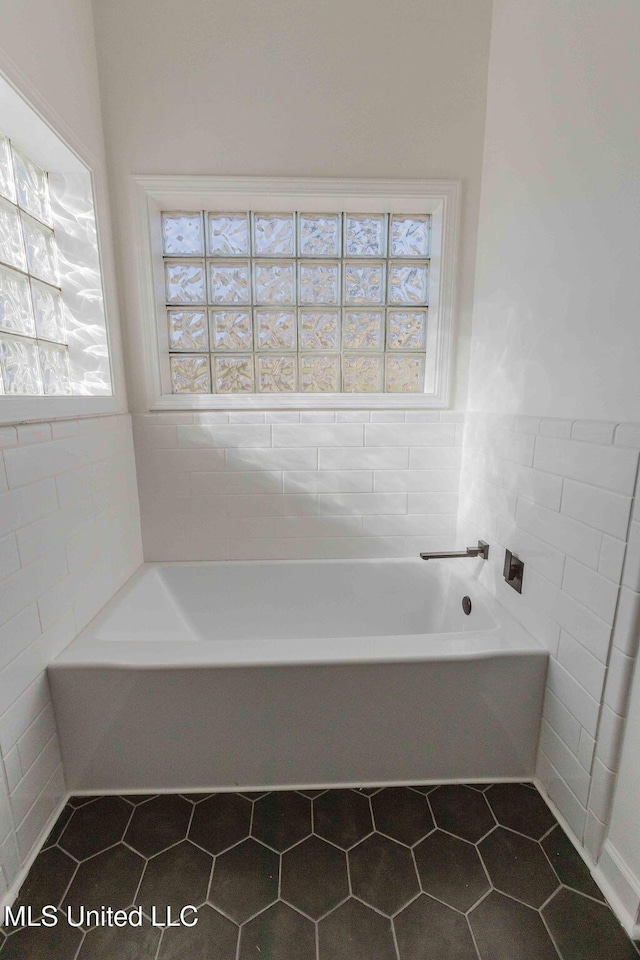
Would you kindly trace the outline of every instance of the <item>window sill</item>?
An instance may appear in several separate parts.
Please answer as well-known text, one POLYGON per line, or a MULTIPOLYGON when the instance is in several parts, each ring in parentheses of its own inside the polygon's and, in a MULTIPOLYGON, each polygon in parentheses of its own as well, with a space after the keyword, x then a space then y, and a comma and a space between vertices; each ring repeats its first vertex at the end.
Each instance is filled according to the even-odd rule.
POLYGON ((243 394, 222 396, 189 394, 163 395, 149 407, 152 412, 184 411, 265 410, 292 410, 397 409, 446 409, 448 405, 445 397, 428 394, 311 394, 298 393, 294 394, 243 394))
POLYGON ((123 412, 121 403, 115 396, 97 397, 89 397, 21 396, 7 395, 0 397, 0 425, 4 425, 34 421, 50 421, 87 416, 116 415, 123 412))

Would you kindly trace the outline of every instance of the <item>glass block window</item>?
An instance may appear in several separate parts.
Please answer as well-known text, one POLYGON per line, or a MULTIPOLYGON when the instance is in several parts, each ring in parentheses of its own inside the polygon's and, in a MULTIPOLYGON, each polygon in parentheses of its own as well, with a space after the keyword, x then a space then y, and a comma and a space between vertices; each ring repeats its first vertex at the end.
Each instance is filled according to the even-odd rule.
POLYGON ((58 248, 51 212, 48 174, 17 148, 15 144, 0 133, 0 393, 7 395, 67 395, 71 393, 68 340, 61 295, 58 248))
POLYGON ((166 212, 161 213, 167 337, 173 394, 424 393, 427 342, 431 216, 427 214, 227 212, 166 212))

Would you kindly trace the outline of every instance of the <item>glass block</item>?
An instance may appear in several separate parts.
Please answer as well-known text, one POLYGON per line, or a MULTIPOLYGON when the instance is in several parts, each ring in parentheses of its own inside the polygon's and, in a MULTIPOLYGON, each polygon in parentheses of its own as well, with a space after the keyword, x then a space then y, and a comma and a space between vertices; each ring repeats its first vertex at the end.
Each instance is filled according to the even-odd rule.
POLYGON ((44 393, 48 395, 69 395, 71 391, 69 371, 69 358, 67 346, 51 343, 42 342, 38 344, 42 374, 44 393))
POLYGON ((21 216, 28 267, 30 274, 44 281, 55 285, 59 283, 57 255, 57 251, 53 230, 31 217, 22 212, 21 216))
POLYGON ((343 317, 342 332, 342 345, 345 350, 373 350, 382 351, 384 347, 384 310, 346 310, 343 317))
POLYGON ((424 350, 426 346, 427 310, 389 310, 387 318, 387 345, 389 349, 398 350, 424 350))
POLYGON ((207 394, 211 392, 209 361, 209 356, 184 356, 170 356, 172 389, 173 393, 207 394))
POLYGON ((340 253, 341 216, 326 214, 298 214, 299 242, 299 256, 322 257, 320 256, 338 257, 340 253))
POLYGON ((324 263, 300 262, 299 267, 299 303, 304 304, 338 304, 340 300, 340 263, 324 263))
POLYGON ((295 274, 293 262, 284 261, 276 263, 262 262, 254 262, 254 302, 262 304, 272 304, 295 303, 295 274))
POLYGON ((300 357, 300 392, 323 393, 334 393, 339 392, 340 374, 340 357, 336 355, 329 355, 325 356, 300 357))
POLYGON ((51 215, 49 197, 48 178, 46 172, 12 145, 17 201, 20 207, 41 221, 51 225, 51 215))
POLYGON ((336 310, 299 310, 299 335, 300 349, 304 351, 311 350, 338 350, 340 346, 340 313, 336 310))
POLYGON ((296 313, 294 309, 273 311, 269 310, 256 310, 254 314, 256 330, 256 345, 258 350, 296 350, 296 313))
POLYGON ((191 256, 204 256, 204 244, 202 224, 202 215, 198 213, 162 213, 162 226, 163 248, 165 255, 191 256))
POLYGON ((397 304, 426 304, 428 297, 428 264, 410 264, 389 263, 389 302, 397 304))
POLYGON ((169 351, 208 351, 208 341, 206 315, 202 310, 171 310, 167 312, 168 317, 169 339, 169 351))
POLYGON ((254 256, 265 256, 286 257, 295 255, 295 243, 294 214, 253 214, 253 228, 254 256))
POLYGON ((6 394, 31 395, 41 395, 43 391, 42 381, 38 355, 38 349, 36 341, 22 338, 0 335, 0 365, 6 394))
POLYGON ((254 362, 252 356, 225 356, 213 358, 216 389, 216 393, 254 393, 254 373, 253 366, 254 362))
POLYGON ((28 278, 22 274, 8 268, 0 267, 0 328, 12 332, 35 337, 35 332, 28 278))
POLYGON ((231 311, 227 310, 211 310, 210 315, 211 337, 211 350, 249 351, 253 350, 253 331, 250 311, 242 310, 231 311))
POLYGON ((346 262, 344 266, 344 299, 347 304, 383 304, 385 295, 384 290, 384 264, 365 264, 354 262, 346 262))
POLYGON ((27 268, 19 213, 18 208, 0 198, 0 261, 23 270, 27 268))
POLYGON ((166 299, 168 303, 205 303, 205 289, 204 268, 202 262, 187 262, 172 261, 164 263, 165 275, 166 299))
POLYGON ((385 388, 387 392, 400 393, 419 393, 424 391, 425 361, 424 356, 400 355, 386 355, 385 388))
POLYGON ((381 391, 383 378, 383 357, 363 354, 344 354, 342 361, 342 375, 343 392, 369 393, 381 391))
POLYGON ((256 357, 258 385, 259 392, 267 393, 295 392, 296 386, 296 357, 292 355, 288 356, 269 356, 264 355, 256 357))
POLYGON ((377 215, 345 214, 345 257, 383 257, 386 253, 386 214, 377 215))
POLYGON ((429 256, 429 241, 430 215, 393 215, 391 219, 390 232, 390 257, 410 257, 425 258, 429 256))
POLYGON ((209 303, 244 304, 250 303, 250 280, 249 265, 247 261, 226 263, 215 261, 209 263, 209 303))
POLYGON ((60 291, 56 288, 32 279, 31 284, 31 291, 36 327, 36 331, 38 338, 64 343, 67 341, 66 328, 60 291))
POLYGON ((8 139, 0 134, 0 195, 13 202, 16 200, 16 195, 10 144, 8 139))
POLYGON ((249 237, 248 214, 210 214, 208 216, 208 255, 213 256, 249 256, 249 237))

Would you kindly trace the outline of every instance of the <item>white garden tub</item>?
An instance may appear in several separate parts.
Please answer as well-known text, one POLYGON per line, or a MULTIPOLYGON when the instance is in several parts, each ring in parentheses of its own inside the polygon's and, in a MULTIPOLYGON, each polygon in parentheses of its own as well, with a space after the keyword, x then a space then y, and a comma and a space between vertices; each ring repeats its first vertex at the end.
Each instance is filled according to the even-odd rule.
POLYGON ((90 791, 189 790, 515 778, 532 777, 548 654, 454 562, 402 560, 145 564, 48 669, 69 789, 90 791), (472 614, 465 616, 460 602, 466 594, 472 599, 472 614))

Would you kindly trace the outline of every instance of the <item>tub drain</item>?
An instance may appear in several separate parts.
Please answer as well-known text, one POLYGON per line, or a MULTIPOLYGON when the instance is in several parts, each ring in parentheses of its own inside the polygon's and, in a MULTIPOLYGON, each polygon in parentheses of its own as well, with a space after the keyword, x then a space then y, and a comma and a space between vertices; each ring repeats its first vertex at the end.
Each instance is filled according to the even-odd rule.
POLYGON ((472 608, 472 602, 469 596, 464 596, 462 600, 462 608, 465 614, 466 615, 470 615, 472 608))

